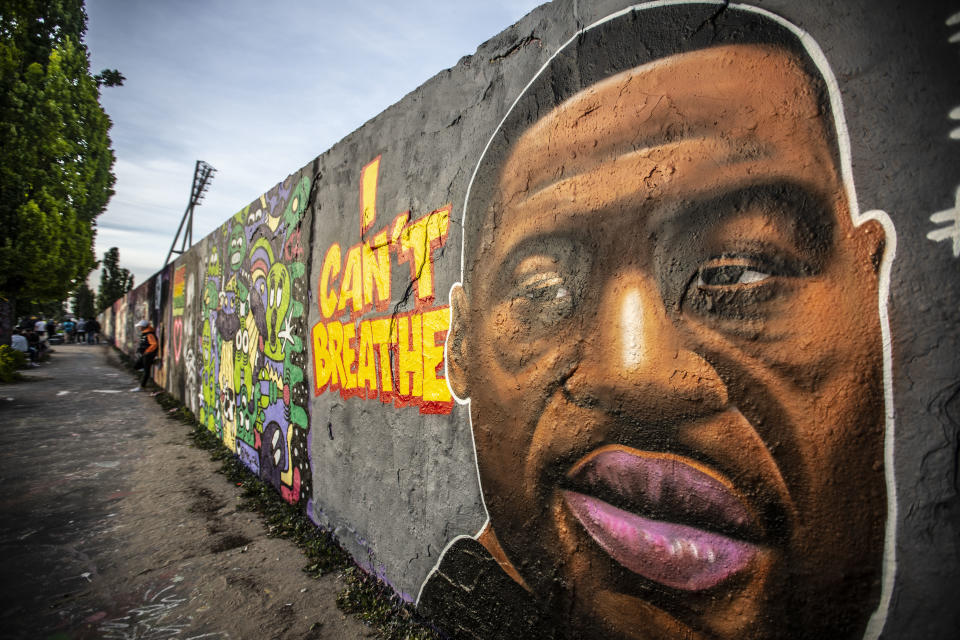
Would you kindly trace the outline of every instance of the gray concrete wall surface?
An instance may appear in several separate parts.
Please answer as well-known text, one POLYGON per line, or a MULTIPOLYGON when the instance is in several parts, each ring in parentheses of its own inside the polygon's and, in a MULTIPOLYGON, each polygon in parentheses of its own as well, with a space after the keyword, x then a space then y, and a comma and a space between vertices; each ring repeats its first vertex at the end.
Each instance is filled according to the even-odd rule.
POLYGON ((960 623, 948 600, 958 581, 958 310, 960 306, 960 82, 960 8, 945 2, 650 2, 559 0, 542 6, 418 88, 246 207, 170 266, 107 310, 103 329, 128 353, 136 350, 135 321, 150 318, 162 339, 163 357, 154 379, 179 397, 255 472, 335 534, 357 560, 456 637, 886 637, 953 637, 960 623))

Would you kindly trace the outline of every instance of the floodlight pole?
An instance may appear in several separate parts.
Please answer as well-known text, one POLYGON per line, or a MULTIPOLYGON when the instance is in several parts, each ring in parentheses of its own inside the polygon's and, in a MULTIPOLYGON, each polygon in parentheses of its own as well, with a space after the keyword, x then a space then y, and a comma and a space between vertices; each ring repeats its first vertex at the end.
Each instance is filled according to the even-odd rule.
POLYGON ((200 203, 209 187, 216 169, 202 160, 197 160, 191 190, 191 194, 189 202, 181 220, 176 234, 164 263, 164 267, 169 263, 173 254, 182 254, 192 246, 193 208, 200 203), (181 241, 180 248, 176 250, 177 240, 181 241), (180 232, 184 232, 182 238, 180 232))

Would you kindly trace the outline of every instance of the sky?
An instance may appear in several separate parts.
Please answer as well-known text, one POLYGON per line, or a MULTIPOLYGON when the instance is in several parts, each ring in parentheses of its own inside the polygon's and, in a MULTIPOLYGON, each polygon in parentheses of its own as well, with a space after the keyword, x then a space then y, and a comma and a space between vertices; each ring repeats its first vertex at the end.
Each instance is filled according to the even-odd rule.
MULTIPOLYGON (((139 285, 162 267, 189 200, 195 162, 203 159, 217 169, 207 195, 194 212, 193 240, 197 241, 293 171, 301 167, 437 73, 456 64, 458 60, 538 6, 544 0, 463 0, 459 2, 366 0, 363 4, 324 0, 277 0, 271 3, 251 0, 87 0, 88 28, 86 39, 93 74, 105 68, 117 68, 126 78, 123 87, 102 87, 101 101, 113 124, 110 134, 115 152, 116 192, 98 223, 95 251, 99 260, 109 247, 119 247, 121 266, 130 269, 139 285)), ((95 290, 99 283, 98 270, 88 280, 95 290)))

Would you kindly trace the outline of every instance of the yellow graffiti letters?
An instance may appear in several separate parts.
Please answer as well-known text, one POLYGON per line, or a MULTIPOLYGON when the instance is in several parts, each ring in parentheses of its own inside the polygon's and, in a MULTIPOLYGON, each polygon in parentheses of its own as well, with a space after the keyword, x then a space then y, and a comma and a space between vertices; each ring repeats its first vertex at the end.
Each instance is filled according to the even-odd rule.
POLYGON ((340 262, 341 258, 341 252, 338 244, 333 244, 329 248, 324 259, 321 274, 319 286, 319 299, 320 311, 324 317, 329 318, 333 315, 337 308, 337 294, 330 291, 332 280, 339 275, 341 268, 340 262))

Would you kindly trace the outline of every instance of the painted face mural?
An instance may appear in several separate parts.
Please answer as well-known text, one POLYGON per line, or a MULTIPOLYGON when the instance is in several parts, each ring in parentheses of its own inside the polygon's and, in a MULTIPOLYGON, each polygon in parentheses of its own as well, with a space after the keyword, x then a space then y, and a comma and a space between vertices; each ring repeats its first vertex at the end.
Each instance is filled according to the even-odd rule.
MULTIPOLYGON (((448 340, 448 378, 456 395, 469 401, 480 481, 489 522, 476 539, 549 618, 568 621, 575 636, 613 638, 836 638, 861 636, 881 600, 887 495, 883 464, 884 404, 880 276, 885 245, 884 224, 860 216, 831 110, 831 85, 789 26, 752 11, 729 11, 703 38, 681 39, 685 24, 700 24, 711 8, 685 5, 616 18, 587 31, 564 51, 580 65, 559 55, 525 91, 481 160, 466 206, 463 284, 452 289, 453 323, 448 340), (628 51, 630 42, 655 43, 615 70, 588 65, 606 46, 628 51), (551 111, 541 107, 551 94, 561 96, 551 111)), ((436 604, 445 596, 428 582, 421 599, 436 604)), ((448 553, 449 572, 467 556, 448 553)))

